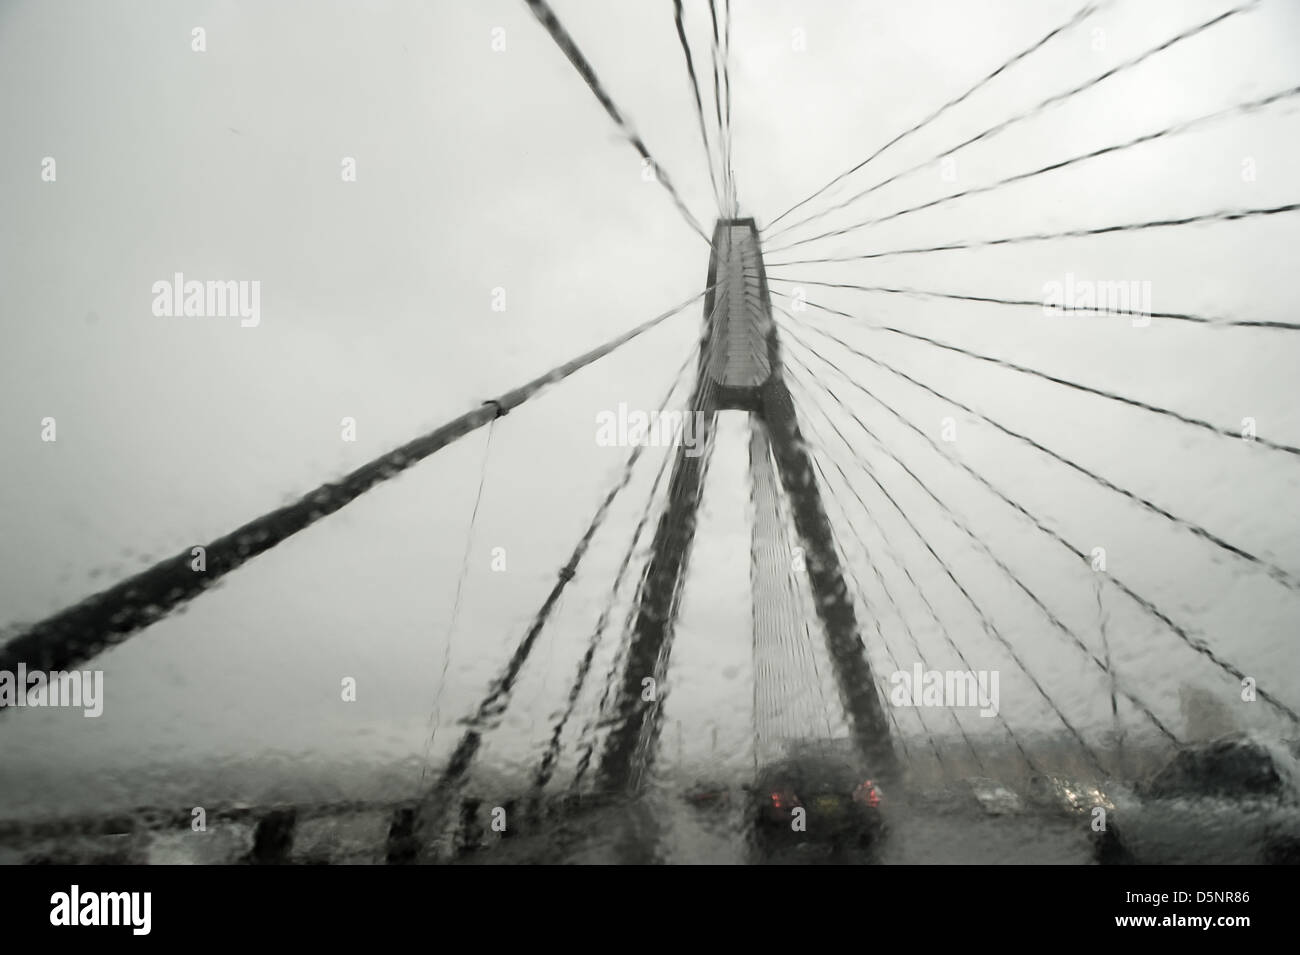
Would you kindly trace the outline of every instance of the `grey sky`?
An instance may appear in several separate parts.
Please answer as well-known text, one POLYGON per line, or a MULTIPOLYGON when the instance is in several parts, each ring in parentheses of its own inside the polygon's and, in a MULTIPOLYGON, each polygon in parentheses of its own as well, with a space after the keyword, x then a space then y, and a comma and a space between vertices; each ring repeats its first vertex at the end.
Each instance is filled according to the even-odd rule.
MULTIPOLYGON (((703 288, 708 254, 523 3, 115 3, 11 3, 0 9, 0 285, 0 445, 6 449, 0 512, 0 623, 31 622, 183 548, 202 543, 638 323, 703 288), (261 281, 261 323, 153 316, 151 285, 179 271, 193 278, 261 281), (58 419, 58 442, 40 442, 43 417, 58 419), (357 419, 356 443, 339 440, 343 416, 357 419), (357 182, 341 181, 342 158, 356 158, 357 182), (206 29, 207 52, 191 51, 192 28, 206 29), (45 156, 57 160, 57 182, 40 180, 45 156), (495 287, 506 288, 506 311, 490 308, 495 287)), ((381 763, 422 760, 487 432, 482 429, 247 566, 186 609, 101 658, 109 691, 104 718, 31 711, 4 715, 5 792, 37 799, 15 766, 71 781, 81 769, 261 755, 381 763), (358 703, 339 702, 340 677, 358 678, 358 703)), ((1080 2, 732 2, 733 152, 742 211, 768 221, 1072 14, 1080 2)), ((493 425, 483 500, 441 698, 435 761, 513 647, 627 455, 594 443, 595 414, 620 404, 653 410, 699 331, 699 305, 493 425), (508 571, 490 571, 491 548, 506 548, 508 571)), ((803 317, 1163 506, 1292 571, 1300 570, 1295 459, 810 311, 803 317)), ((1300 354, 1295 334, 1082 316, 808 287, 811 300, 1235 428, 1249 415, 1272 441, 1300 445, 1293 385, 1300 354)), ((1110 569, 1297 707, 1294 637, 1300 605, 1294 592, 865 362, 844 360, 862 382, 933 435, 954 414, 958 455, 1084 550, 1106 546, 1110 569)), ((785 261, 1295 202, 1300 142, 1294 101, 770 258, 785 261)), ((1149 280, 1155 309, 1295 322, 1292 262, 1300 231, 1295 215, 1095 238, 772 270, 796 278, 1036 299, 1054 279, 1149 280)), ((1300 10, 1272 0, 958 156, 954 183, 932 165, 774 245, 997 179, 1299 84, 1300 10)), ((728 421, 706 501, 709 507, 675 650, 669 707, 696 755, 707 755, 711 725, 743 768, 749 695, 743 430, 728 421)), ((557 12, 706 228, 715 212, 670 2, 555 2, 557 12)), ((813 212, 1231 7, 1231 2, 1119 0, 803 211, 813 212)), ((856 432, 856 447, 1073 717, 1097 735, 1109 725, 1107 686, 868 438, 856 432)), ((659 461, 654 449, 623 497, 520 685, 510 719, 483 755, 493 766, 523 768, 561 702, 659 461)), ((1100 643, 1091 573, 858 395, 864 418, 1094 648, 1100 643)), ((979 667, 1003 671, 1003 712, 1029 729, 1052 729, 1037 696, 833 435, 827 444, 979 667)), ((1112 588, 1104 594, 1118 666, 1165 718, 1177 721, 1180 684, 1233 687, 1112 588)), ((884 563, 932 667, 958 666, 894 564, 884 563)), ((697 63, 707 63, 706 4, 686 3, 697 63)), ((875 607, 885 603, 850 535, 841 536, 875 607)), ((882 614, 890 645, 911 662, 900 621, 882 614)), ((884 549, 879 529, 854 512, 869 547, 884 549)), ((1242 719, 1276 729, 1261 704, 1242 719)))

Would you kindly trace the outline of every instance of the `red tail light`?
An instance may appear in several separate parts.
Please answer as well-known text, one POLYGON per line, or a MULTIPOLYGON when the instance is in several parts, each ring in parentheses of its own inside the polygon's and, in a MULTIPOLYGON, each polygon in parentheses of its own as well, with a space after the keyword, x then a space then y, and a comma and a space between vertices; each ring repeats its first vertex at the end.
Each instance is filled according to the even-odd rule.
POLYGON ((799 800, 791 793, 787 791, 777 791, 770 794, 772 802, 774 808, 781 809, 792 808, 799 805, 799 800))
POLYGON ((862 783, 855 791, 854 796, 855 801, 861 802, 873 808, 877 808, 880 803, 880 794, 870 779, 862 783))

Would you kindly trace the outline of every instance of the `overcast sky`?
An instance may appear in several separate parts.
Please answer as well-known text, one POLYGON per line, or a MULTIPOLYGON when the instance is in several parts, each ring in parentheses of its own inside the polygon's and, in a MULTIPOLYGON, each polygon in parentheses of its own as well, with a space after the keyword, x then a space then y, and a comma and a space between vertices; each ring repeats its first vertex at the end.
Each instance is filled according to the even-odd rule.
MULTIPOLYGON (((704 288, 708 253, 524 3, 48 2, 0 5, 0 331, 0 448, 0 624, 28 624, 185 548, 202 544, 658 313, 704 288), (180 271, 188 278, 261 282, 261 321, 154 315, 152 285, 180 271), (57 419, 57 442, 41 441, 43 418, 57 419), (341 418, 356 419, 356 441, 341 440, 341 418)), ((108 685, 104 717, 31 710, 4 714, 0 798, 11 810, 54 790, 70 799, 81 773, 227 758, 412 766, 438 761, 526 627, 628 453, 595 444, 595 415, 619 406, 655 410, 699 332, 699 304, 491 426, 476 432, 244 567, 184 610, 99 658, 108 685), (485 480, 458 617, 450 622, 479 477, 485 480), (340 701, 341 678, 358 680, 357 703, 340 701)), ((859 323, 811 309, 800 317, 1291 573, 1300 573, 1296 458, 866 327, 889 324, 1236 429, 1252 416, 1262 437, 1300 446, 1300 339, 1290 332, 1115 318, 808 287, 808 299, 860 316, 859 323)), ((734 1, 731 62, 734 163, 742 213, 764 224, 1070 17, 1082 0, 734 1)), ((1067 714, 1097 740, 1110 728, 1109 684, 889 456, 836 410, 849 452, 796 386, 796 398, 823 435, 839 537, 879 618, 890 652, 866 634, 878 672, 922 658, 928 668, 961 667, 891 554, 908 567, 976 669, 1000 669, 1003 714, 1026 732, 1059 730, 1041 698, 862 469, 870 466, 1067 714), (856 538, 860 532, 900 607, 895 613, 856 538), (870 512, 845 489, 831 460, 841 462, 870 512)), ((1083 551, 1105 546, 1110 570, 1295 709, 1300 703, 1294 644, 1300 601, 1284 584, 816 336, 816 346, 934 438, 951 415, 958 435, 949 449, 1083 551)), ((1295 102, 1290 101, 769 258, 791 261, 1294 203, 1300 151, 1295 102)), ((1300 85, 1300 7, 1269 0, 1080 95, 915 173, 772 243, 777 247, 1300 85)), ((1294 322, 1295 214, 1082 239, 776 269, 793 280, 899 286, 1036 301, 1053 280, 1149 281, 1154 310, 1294 322)), ((739 771, 749 757, 748 503, 744 423, 728 415, 719 437, 670 674, 665 748, 702 758, 716 745, 739 771)), ((717 215, 669 0, 555 0, 555 10, 706 230, 717 215)), ((1232 7, 1230 0, 1117 0, 785 222, 824 208, 1232 7)), ((1095 574, 858 392, 800 355, 1097 654, 1103 652, 1095 574)), ((509 718, 482 758, 505 772, 527 768, 565 695, 661 457, 649 450, 525 671, 509 718)), ((1195 684, 1231 704, 1236 686, 1110 585, 1100 598, 1118 673, 1180 730, 1179 687, 1195 684)), ((688 0, 688 28, 701 76, 708 75, 707 4, 688 0)), ((1261 703, 1233 710, 1245 725, 1282 728, 1261 703)), ((596 695, 620 627, 613 626, 593 672, 596 695)), ((995 722, 962 714, 963 725, 997 740, 995 722)))

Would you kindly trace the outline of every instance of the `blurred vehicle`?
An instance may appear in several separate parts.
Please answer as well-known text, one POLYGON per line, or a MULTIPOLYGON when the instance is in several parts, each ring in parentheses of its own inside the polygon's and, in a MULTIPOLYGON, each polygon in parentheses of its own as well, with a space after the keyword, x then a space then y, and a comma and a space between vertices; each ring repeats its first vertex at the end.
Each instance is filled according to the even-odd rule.
POLYGON ((1300 862, 1300 796, 1297 789, 1297 760, 1300 750, 1296 743, 1267 742, 1240 735, 1186 747, 1146 782, 1131 789, 1116 785, 1112 791, 1114 807, 1107 819, 1112 852, 1120 849, 1121 861, 1149 864, 1267 864, 1300 862))
POLYGON ((882 813, 883 795, 878 785, 855 771, 851 762, 824 753, 784 758, 759 772, 752 794, 752 816, 753 830, 760 849, 770 852, 782 848, 805 846, 819 846, 835 850, 870 846, 878 841, 884 830, 882 813))
POLYGON ((983 810, 990 815, 1000 815, 1017 814, 1023 811, 1024 806, 1020 797, 1004 785, 990 778, 982 777, 976 777, 965 780, 972 794, 983 810))
POLYGON ((1094 808, 1100 806, 1109 812, 1116 807, 1102 786, 1056 775, 1036 775, 1029 778, 1027 801, 1032 808, 1063 813, 1069 815, 1089 815, 1094 808))
POLYGON ((685 798, 688 803, 697 808, 706 810, 729 806, 731 802, 731 788, 715 781, 699 781, 686 792, 685 798))

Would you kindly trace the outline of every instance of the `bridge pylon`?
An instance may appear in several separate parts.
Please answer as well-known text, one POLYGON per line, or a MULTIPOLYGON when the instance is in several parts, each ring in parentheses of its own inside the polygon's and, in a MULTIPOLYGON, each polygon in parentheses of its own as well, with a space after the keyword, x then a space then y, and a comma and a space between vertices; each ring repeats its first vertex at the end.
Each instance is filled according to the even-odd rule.
POLYGON ((642 700, 645 677, 663 683, 671 650, 674 625, 688 564, 718 411, 745 410, 766 430, 782 487, 790 499, 792 520, 803 545, 809 582, 825 635, 837 686, 858 753, 877 776, 890 776, 897 767, 887 720, 867 656, 813 468, 782 371, 781 346, 771 304, 757 227, 752 218, 719 219, 714 228, 704 309, 705 320, 690 411, 699 413, 705 430, 693 456, 683 444, 676 449, 665 508, 656 527, 649 560, 638 591, 629 649, 619 681, 611 730, 605 742, 600 767, 602 789, 637 791, 653 758, 661 719, 660 704, 642 700))

